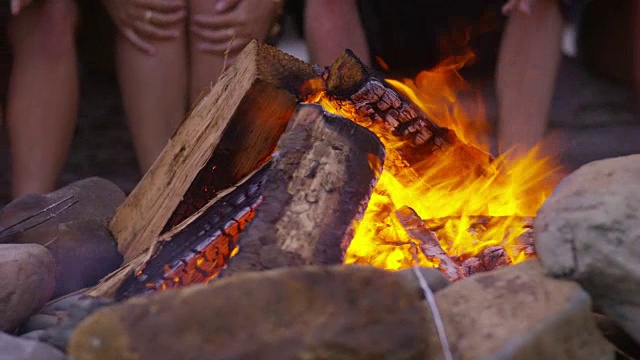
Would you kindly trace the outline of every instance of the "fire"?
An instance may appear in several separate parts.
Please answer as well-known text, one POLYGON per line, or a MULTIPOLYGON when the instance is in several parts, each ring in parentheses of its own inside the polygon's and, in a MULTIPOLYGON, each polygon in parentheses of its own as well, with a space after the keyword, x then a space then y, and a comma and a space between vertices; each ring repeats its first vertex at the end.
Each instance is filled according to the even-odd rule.
MULTIPOLYGON (((489 151, 485 113, 480 94, 472 89, 461 77, 458 70, 474 58, 472 53, 450 58, 431 71, 422 71, 415 79, 385 80, 393 87, 420 108, 428 117, 439 125, 455 131, 461 142, 435 152, 411 167, 402 161, 395 150, 402 145, 401 139, 390 135, 384 126, 367 126, 381 138, 388 152, 384 170, 374 191, 363 219, 355 224, 355 235, 345 255, 345 264, 364 263, 390 270, 397 270, 413 266, 417 261, 421 266, 438 267, 441 261, 417 251, 416 240, 409 235, 396 215, 396 211, 405 206, 411 207, 435 234, 446 254, 460 264, 465 260, 477 256, 490 246, 503 247, 510 263, 517 263, 533 255, 526 251, 519 238, 529 230, 531 219, 555 186, 548 176, 556 170, 550 158, 541 157, 538 147, 520 157, 504 155, 492 160, 481 151, 469 151, 469 144, 484 151, 489 151), (475 101, 472 109, 459 100, 461 95, 472 96, 475 101), (472 169, 468 167, 470 155, 474 157, 472 169), (460 159, 465 159, 466 166, 462 166, 460 159)), ((316 100, 328 111, 346 116, 328 97, 320 95, 316 100)), ((363 119, 351 119, 359 123, 363 119)))

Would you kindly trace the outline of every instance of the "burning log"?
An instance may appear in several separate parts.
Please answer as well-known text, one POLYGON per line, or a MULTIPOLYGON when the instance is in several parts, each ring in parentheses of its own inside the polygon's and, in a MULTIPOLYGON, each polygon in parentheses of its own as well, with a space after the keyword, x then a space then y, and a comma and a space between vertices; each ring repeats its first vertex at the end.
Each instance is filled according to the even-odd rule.
POLYGON ((464 277, 462 270, 447 254, 441 246, 439 241, 434 233, 427 228, 422 220, 414 210, 406 206, 404 206, 396 211, 396 215, 409 236, 418 243, 418 247, 427 258, 434 258, 439 260, 438 269, 444 273, 447 278, 453 281, 464 277))
POLYGON ((149 249, 156 241, 159 235, 187 218, 216 196, 218 192, 235 184, 268 160, 298 101, 294 94, 310 79, 318 76, 312 67, 295 58, 268 46, 252 42, 242 52, 233 66, 227 70, 216 85, 195 107, 156 161, 126 200, 117 210, 110 224, 110 229, 118 241, 118 247, 126 261, 131 261, 149 249))
POLYGON ((254 216, 257 208, 263 200, 261 190, 271 163, 268 163, 249 178, 220 195, 218 200, 212 202, 171 232, 161 237, 163 241, 156 253, 137 274, 130 276, 119 288, 116 294, 116 301, 132 296, 169 288, 181 287, 204 282, 216 276, 237 250, 236 246, 240 236, 254 216))
POLYGON ((274 158, 274 164, 261 191, 264 201, 239 241, 240 251, 220 273, 222 277, 245 271, 270 269, 284 266, 340 264, 342 260, 341 242, 351 239, 353 222, 362 216, 382 168, 384 157, 384 149, 380 141, 373 133, 349 120, 328 114, 318 105, 300 105, 293 116, 290 125, 278 144, 278 151, 274 158))
POLYGON ((351 51, 347 50, 333 64, 326 75, 326 88, 321 90, 331 106, 341 114, 365 127, 383 129, 375 132, 380 136, 396 140, 406 140, 401 147, 397 149, 402 159, 413 165, 423 161, 425 157, 437 150, 452 145, 456 145, 457 157, 463 161, 469 169, 477 169, 479 163, 488 163, 493 159, 491 155, 473 146, 462 143, 453 131, 439 126, 425 115, 415 104, 406 100, 381 80, 374 76, 372 71, 365 66, 351 51))
POLYGON ((496 270, 511 264, 511 262, 504 248, 500 246, 489 246, 483 250, 479 256, 469 258, 463 261, 461 266, 462 266, 465 276, 469 276, 473 274, 487 271, 496 270))

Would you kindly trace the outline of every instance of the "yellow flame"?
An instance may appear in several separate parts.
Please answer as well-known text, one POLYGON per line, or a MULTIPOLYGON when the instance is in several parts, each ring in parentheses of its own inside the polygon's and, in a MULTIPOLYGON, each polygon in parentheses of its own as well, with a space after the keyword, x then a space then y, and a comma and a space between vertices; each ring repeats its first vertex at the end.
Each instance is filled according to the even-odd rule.
MULTIPOLYGON (((480 94, 465 83, 457 71, 469 60, 469 56, 451 58, 433 70, 421 72, 415 79, 387 80, 389 84, 418 106, 427 116, 439 125, 453 129, 462 142, 433 153, 414 167, 398 166, 398 155, 393 151, 403 143, 382 126, 368 127, 380 137, 387 150, 385 166, 362 220, 356 223, 355 236, 346 252, 345 263, 367 263, 377 267, 392 270, 407 268, 415 263, 411 239, 395 216, 395 210, 405 205, 413 208, 426 223, 432 225, 442 247, 450 257, 462 259, 477 255, 486 247, 496 245, 503 246, 512 263, 523 261, 528 257, 517 244, 517 238, 524 232, 528 217, 533 217, 554 187, 549 176, 555 169, 550 158, 541 157, 538 147, 518 158, 503 156, 493 160, 468 151, 470 144, 488 152, 487 129, 484 106, 480 94), (489 217, 488 222, 477 224, 478 217, 489 217), (473 102, 461 101, 459 96, 472 97, 473 102), (469 156, 479 156, 471 160, 475 167, 469 168, 469 156)), ((322 95, 316 99, 327 111, 345 115, 330 99, 322 95)), ((421 265, 435 267, 440 261, 417 254, 417 260, 421 265)), ((351 119, 360 123, 362 119, 351 119)))

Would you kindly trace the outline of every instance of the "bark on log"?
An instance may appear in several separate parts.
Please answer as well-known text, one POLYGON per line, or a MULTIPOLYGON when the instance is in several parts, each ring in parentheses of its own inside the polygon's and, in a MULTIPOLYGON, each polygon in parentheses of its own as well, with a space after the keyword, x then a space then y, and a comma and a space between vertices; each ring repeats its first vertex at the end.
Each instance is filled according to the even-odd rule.
POLYGON ((134 190, 116 212, 110 224, 110 229, 118 241, 118 248, 127 261, 132 261, 152 246, 161 232, 166 231, 191 215, 216 195, 218 191, 238 182, 268 160, 298 101, 294 94, 310 79, 318 76, 312 67, 269 46, 252 41, 239 56, 235 64, 227 70, 220 80, 198 104, 170 141, 162 153, 134 190))
POLYGON ((353 221, 361 218, 383 165, 384 151, 382 144, 375 134, 347 119, 327 114, 318 105, 300 105, 293 116, 288 128, 278 144, 278 152, 274 157, 274 167, 270 171, 262 191, 264 199, 256 214, 239 241, 239 252, 220 273, 220 278, 240 272, 278 268, 276 267, 316 264, 338 264, 342 262, 342 241, 351 237, 353 221))

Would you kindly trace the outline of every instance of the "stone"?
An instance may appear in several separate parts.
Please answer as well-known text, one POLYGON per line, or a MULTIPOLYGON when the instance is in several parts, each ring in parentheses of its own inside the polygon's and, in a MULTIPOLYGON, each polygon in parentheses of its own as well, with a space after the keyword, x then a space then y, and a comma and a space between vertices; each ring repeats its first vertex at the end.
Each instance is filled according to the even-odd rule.
POLYGON ((4 331, 13 329, 43 306, 50 298, 55 287, 55 266, 54 259, 45 247, 35 244, 0 244, 0 330, 4 331))
POLYGON ((123 358, 124 354, 131 359, 306 359, 426 359, 428 354, 440 354, 440 348, 429 348, 428 338, 434 327, 431 315, 415 282, 402 275, 366 266, 340 266, 327 267, 308 266, 238 274, 230 278, 217 279, 210 283, 157 293, 144 297, 136 297, 96 312, 82 322, 73 332, 68 349, 69 355, 77 360, 95 360, 123 358))
MULTIPOLYGON (((40 210, 60 201, 67 199, 62 205, 66 205, 72 202, 76 202, 50 220, 45 222, 23 234, 19 234, 19 238, 31 237, 32 242, 43 241, 38 233, 46 231, 48 227, 55 227, 57 224, 80 220, 95 220, 105 225, 110 221, 116 209, 125 199, 125 195, 119 187, 108 180, 97 177, 92 177, 77 181, 46 195, 33 194, 25 195, 6 205, 0 212, 0 228, 3 229, 20 221, 40 210)), ((21 230, 20 226, 14 230, 21 230)))
POLYGON ((68 358, 61 352, 57 349, 37 341, 16 337, 0 332, 0 360, 64 360, 68 358))
POLYGON ((53 256, 56 264, 56 288, 53 296, 58 297, 95 284, 102 278, 122 265, 122 256, 118 253, 115 241, 106 227, 117 207, 125 198, 124 193, 114 184, 106 180, 95 177, 75 182, 61 189, 46 195, 26 195, 7 205, 0 213, 0 228, 5 229, 0 235, 6 241, 23 244, 32 243, 46 246, 53 256), (59 202, 60 204, 30 219, 29 217, 59 202), (53 212, 55 217, 48 217, 53 212))
POLYGON ((576 281, 592 296, 595 306, 632 336, 636 341, 640 341, 640 155, 632 155, 589 163, 578 169, 563 180, 539 210, 534 226, 537 236, 536 251, 544 268, 551 275, 576 281))
MULTIPOLYGON (((436 293, 436 298, 443 320, 447 337, 455 359, 514 359, 523 360, 554 359, 614 359, 613 347, 600 335, 591 313, 591 301, 589 295, 574 282, 547 277, 537 260, 528 260, 523 263, 485 273, 477 274, 453 284, 436 293)), ((438 338, 433 338, 430 345, 438 343, 438 338)))

